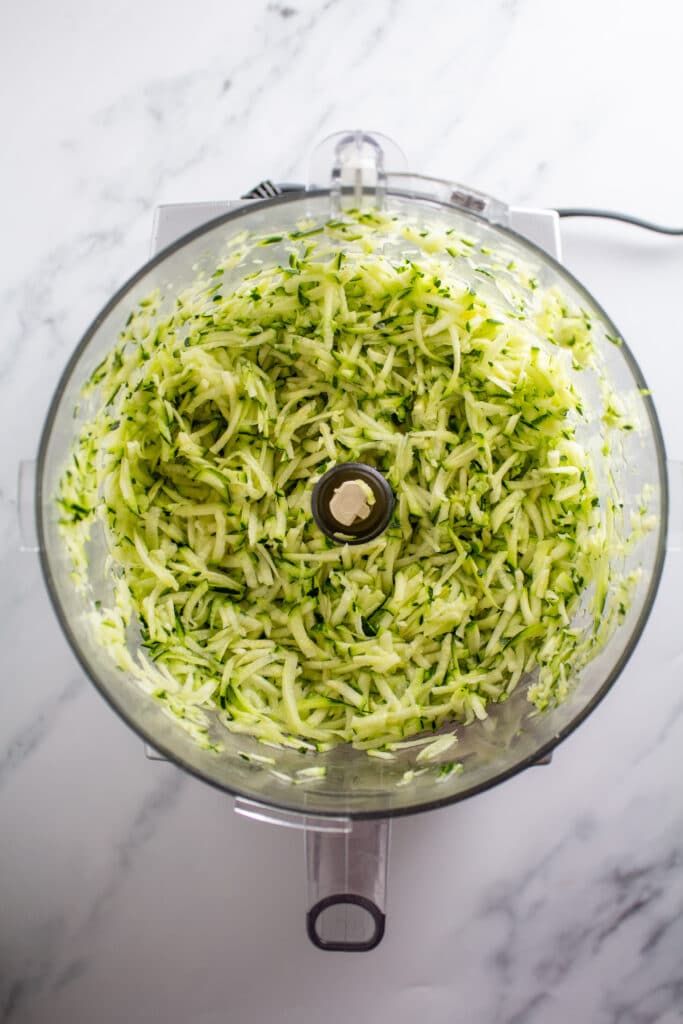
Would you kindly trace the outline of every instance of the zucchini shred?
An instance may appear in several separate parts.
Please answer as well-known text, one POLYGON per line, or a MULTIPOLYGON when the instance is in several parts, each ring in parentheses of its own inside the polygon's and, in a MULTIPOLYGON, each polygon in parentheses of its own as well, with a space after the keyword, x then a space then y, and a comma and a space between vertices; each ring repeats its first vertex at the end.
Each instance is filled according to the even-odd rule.
POLYGON ((623 401, 609 391, 598 362, 602 324, 555 289, 543 290, 530 271, 452 231, 426 228, 376 212, 351 212, 322 226, 305 222, 287 237, 237 237, 223 262, 169 302, 155 291, 133 311, 117 342, 83 388, 88 411, 59 487, 60 528, 73 563, 74 584, 88 593, 88 549, 95 525, 106 541, 113 599, 91 609, 92 628, 115 662, 205 747, 221 750, 220 727, 277 745, 322 752, 344 742, 382 757, 450 723, 471 724, 522 684, 538 712, 565 700, 573 680, 624 617, 640 572, 619 573, 619 556, 652 522, 645 512, 625 539, 616 484, 604 485, 592 449, 581 440, 591 415, 575 383, 583 373, 599 380, 605 413, 600 419, 602 452, 609 453, 608 435, 635 428, 623 401), (396 498, 393 520, 381 536, 358 547, 332 543, 317 529, 309 511, 312 486, 334 464, 352 461, 373 465, 388 479, 396 498), (287 246, 288 258, 273 266, 257 260, 274 243, 287 246), (231 281, 249 258, 256 269, 231 281))

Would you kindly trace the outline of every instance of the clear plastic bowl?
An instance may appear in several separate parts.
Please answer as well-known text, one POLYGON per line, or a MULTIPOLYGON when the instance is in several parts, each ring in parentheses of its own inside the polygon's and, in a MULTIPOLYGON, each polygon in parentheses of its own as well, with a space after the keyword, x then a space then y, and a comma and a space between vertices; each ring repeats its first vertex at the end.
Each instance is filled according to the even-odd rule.
MULTIPOLYGON (((459 740, 455 754, 464 771, 444 774, 439 763, 418 765, 425 770, 406 783, 405 772, 416 766, 417 750, 405 749, 392 761, 377 759, 344 745, 324 754, 268 749, 275 764, 244 760, 243 754, 263 754, 263 747, 248 737, 222 731, 223 753, 204 750, 164 715, 158 706, 117 669, 88 629, 88 602, 103 594, 105 544, 96 545, 89 569, 94 592, 86 600, 71 586, 69 561, 58 531, 57 486, 80 424, 74 413, 81 386, 115 341, 129 313, 141 298, 158 288, 170 305, 177 293, 195 279, 198 268, 211 271, 222 254, 227 240, 239 231, 273 235, 290 230, 303 216, 322 223, 330 214, 330 191, 320 190, 283 197, 236 210, 187 235, 149 262, 118 292, 87 331, 63 374, 52 403, 40 445, 37 488, 37 517, 43 570, 55 609, 74 652, 99 691, 130 726, 163 755, 210 784, 247 799, 310 816, 340 816, 353 819, 401 815, 445 805, 480 792, 543 758, 589 714, 616 680, 637 643, 651 609, 662 570, 667 524, 667 485, 663 441, 654 408, 638 366, 627 346, 604 345, 602 355, 610 383, 617 392, 632 394, 641 428, 623 436, 621 447, 612 454, 609 467, 618 482, 627 524, 646 484, 651 485, 656 528, 631 550, 620 570, 642 566, 643 575, 626 618, 603 649, 580 673, 565 704, 535 715, 521 685, 507 702, 491 707, 488 719, 457 729, 459 740), (297 771, 316 763, 326 766, 325 778, 302 780, 297 771)), ((400 217, 454 228, 493 250, 503 249, 534 267, 541 287, 556 285, 603 323, 611 335, 619 334, 599 305, 565 269, 532 244, 504 228, 434 200, 393 192, 383 197, 386 206, 400 217)), ((259 250, 259 257, 270 264, 287 258, 282 246, 275 244, 259 250)), ((593 429, 599 424, 601 396, 596 387, 588 397, 594 408, 593 429)), ((235 281, 254 269, 253 255, 232 271, 235 281)), ((576 386, 586 392, 586 375, 576 386)), ((584 441, 591 444, 590 428, 584 441)))

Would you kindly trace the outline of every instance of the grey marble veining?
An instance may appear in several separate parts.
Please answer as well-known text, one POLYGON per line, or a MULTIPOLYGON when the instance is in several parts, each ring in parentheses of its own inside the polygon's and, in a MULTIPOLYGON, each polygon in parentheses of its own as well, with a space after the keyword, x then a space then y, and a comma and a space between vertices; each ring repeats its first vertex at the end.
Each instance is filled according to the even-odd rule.
MULTIPOLYGON (((664 0, 649 4, 488 0, 475 5, 443 0, 299 0, 245 5, 207 0, 198 12, 177 0, 162 5, 128 0, 107 7, 74 0, 56 6, 28 0, 3 13, 0 113, 7 142, 1 170, 2 275, 0 279, 0 631, 0 1019, 15 1024, 157 1024, 248 1024, 364 1020, 450 1024, 673 1024, 683 1021, 683 639, 680 626, 681 554, 670 554, 657 605, 637 651, 611 694, 544 769, 534 769, 463 805, 395 823, 392 843, 387 936, 369 957, 320 954, 304 938, 304 858, 299 835, 238 819, 226 797, 143 755, 142 745, 96 695, 61 637, 33 556, 18 554, 16 463, 32 456, 56 381, 82 332, 113 291, 147 258, 156 204, 235 197, 264 177, 305 181, 310 148, 330 131, 359 124, 394 136, 414 169, 463 180, 517 204, 609 205, 668 222, 683 221, 679 120, 681 11, 664 0)), ((653 388, 671 458, 683 458, 682 354, 677 316, 683 260, 683 242, 640 236, 627 228, 576 222, 563 228, 565 261, 616 317, 653 388)))

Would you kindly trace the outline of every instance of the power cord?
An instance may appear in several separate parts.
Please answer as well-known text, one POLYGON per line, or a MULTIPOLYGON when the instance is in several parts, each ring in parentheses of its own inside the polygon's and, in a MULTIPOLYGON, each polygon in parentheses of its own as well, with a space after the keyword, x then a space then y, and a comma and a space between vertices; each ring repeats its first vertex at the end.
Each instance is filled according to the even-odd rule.
POLYGON ((683 228, 664 226, 636 217, 619 212, 600 209, 580 208, 558 208, 556 211, 561 218, 575 217, 580 218, 598 218, 619 221, 651 231, 672 236, 678 236, 683 235, 683 228))

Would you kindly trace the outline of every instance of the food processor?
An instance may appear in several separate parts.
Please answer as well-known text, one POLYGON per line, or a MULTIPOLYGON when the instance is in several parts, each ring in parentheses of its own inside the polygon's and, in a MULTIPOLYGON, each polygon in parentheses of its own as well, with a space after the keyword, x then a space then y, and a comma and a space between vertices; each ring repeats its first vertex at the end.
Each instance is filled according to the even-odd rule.
MULTIPOLYGON (((260 185, 248 200, 162 209, 156 223, 155 254, 117 293, 92 323, 72 356, 55 392, 41 439, 35 482, 35 511, 41 563, 48 591, 63 631, 87 675, 116 712, 145 740, 149 757, 163 757, 233 797, 236 811, 254 819, 301 829, 305 836, 308 890, 307 930, 312 943, 324 950, 367 951, 378 945, 384 935, 388 849, 391 818, 440 808, 476 794, 549 757, 553 749, 587 717, 615 682, 638 642, 652 608, 663 567, 667 533, 668 489, 664 445, 654 405, 635 359, 606 312, 557 260, 558 230, 556 213, 514 210, 502 202, 454 182, 408 173, 400 148, 384 136, 359 130, 332 135, 314 151, 306 188, 260 185), (264 746, 251 737, 223 731, 221 752, 203 748, 114 664, 93 633, 89 614, 98 582, 105 578, 106 545, 93 545, 88 570, 93 592, 81 592, 72 585, 70 559, 59 532, 58 484, 79 427, 79 396, 84 383, 115 342, 131 310, 155 288, 170 301, 203 271, 211 272, 234 234, 284 236, 302 221, 318 225, 349 210, 368 207, 419 223, 437 224, 477 240, 482 268, 500 247, 531 268, 542 288, 556 287, 604 326, 605 336, 620 341, 600 343, 599 357, 613 393, 627 396, 636 428, 624 433, 606 458, 599 480, 604 495, 614 485, 622 505, 615 525, 626 536, 646 494, 653 527, 634 544, 615 545, 621 575, 637 569, 641 578, 619 625, 573 680, 566 700, 539 713, 519 686, 506 702, 490 705, 487 717, 464 726, 453 722, 446 731, 457 734, 457 772, 452 749, 425 759, 419 746, 400 749, 392 759, 376 758, 345 744, 322 753, 264 746), (524 235, 544 234, 544 249, 524 235)), ((259 252, 259 264, 274 265, 286 258, 285 246, 276 242, 259 252)), ((232 269, 235 282, 254 270, 253 254, 232 269)), ((593 432, 597 436, 604 397, 595 390, 593 432)), ((608 593, 605 615, 619 595, 608 593)))

